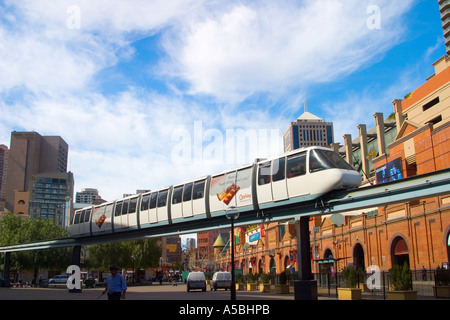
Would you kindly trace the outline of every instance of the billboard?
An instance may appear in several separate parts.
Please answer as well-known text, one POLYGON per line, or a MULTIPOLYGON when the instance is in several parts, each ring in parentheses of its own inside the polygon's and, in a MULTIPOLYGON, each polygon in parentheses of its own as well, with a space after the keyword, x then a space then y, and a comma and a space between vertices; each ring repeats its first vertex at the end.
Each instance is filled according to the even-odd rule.
POLYGON ((376 177, 377 183, 381 183, 402 179, 402 163, 401 158, 397 158, 393 160, 378 168, 376 168, 376 177))

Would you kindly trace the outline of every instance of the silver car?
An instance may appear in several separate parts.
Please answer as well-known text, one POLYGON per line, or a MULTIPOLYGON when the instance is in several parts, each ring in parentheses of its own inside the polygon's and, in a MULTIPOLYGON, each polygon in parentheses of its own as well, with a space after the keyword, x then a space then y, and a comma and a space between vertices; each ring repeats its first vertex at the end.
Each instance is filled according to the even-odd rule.
POLYGON ((229 272, 223 272, 222 271, 214 273, 210 284, 211 290, 216 290, 222 288, 226 290, 231 288, 231 273, 229 272))
POLYGON ((205 276, 203 272, 190 272, 188 276, 186 281, 187 287, 187 292, 188 292, 192 289, 202 289, 202 291, 206 291, 206 280, 205 276))

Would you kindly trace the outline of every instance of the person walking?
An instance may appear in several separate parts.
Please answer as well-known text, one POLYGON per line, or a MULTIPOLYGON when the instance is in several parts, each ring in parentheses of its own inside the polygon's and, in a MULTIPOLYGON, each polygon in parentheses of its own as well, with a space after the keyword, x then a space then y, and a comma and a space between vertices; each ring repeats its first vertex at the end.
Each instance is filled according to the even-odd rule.
POLYGON ((118 271, 118 266, 112 263, 109 268, 111 273, 107 278, 105 282, 106 287, 102 294, 107 292, 108 300, 116 300, 125 299, 126 292, 127 288, 126 283, 124 278, 118 271))

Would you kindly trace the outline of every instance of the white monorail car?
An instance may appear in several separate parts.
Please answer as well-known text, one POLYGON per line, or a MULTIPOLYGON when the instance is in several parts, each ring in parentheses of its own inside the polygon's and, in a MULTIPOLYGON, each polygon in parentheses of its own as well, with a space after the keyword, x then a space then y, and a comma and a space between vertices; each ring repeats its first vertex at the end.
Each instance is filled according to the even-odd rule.
POLYGON ((198 219, 205 219, 225 214, 228 208, 235 207, 242 212, 249 211, 257 211, 316 199, 333 190, 340 189, 350 189, 358 187, 361 182, 361 176, 335 152, 326 147, 309 147, 290 152, 271 159, 266 159, 218 174, 200 178, 176 185, 96 206, 92 206, 76 211, 71 224, 68 229, 70 235, 76 237, 93 236, 105 233, 125 231, 137 228, 148 228, 198 219))

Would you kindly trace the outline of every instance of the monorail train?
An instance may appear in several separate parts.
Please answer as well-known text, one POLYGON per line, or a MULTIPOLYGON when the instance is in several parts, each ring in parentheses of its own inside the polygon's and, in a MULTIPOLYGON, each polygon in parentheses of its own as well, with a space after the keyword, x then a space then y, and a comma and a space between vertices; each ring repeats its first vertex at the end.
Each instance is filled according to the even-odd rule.
POLYGON ((258 160, 254 163, 213 175, 207 176, 183 183, 114 201, 91 206, 76 211, 68 229, 69 235, 73 237, 85 237, 142 228, 148 228, 198 219, 206 219, 226 214, 228 208, 235 207, 241 212, 262 210, 316 199, 333 190, 357 188, 361 183, 361 176, 335 152, 326 147, 310 147, 292 151, 271 159, 258 160))

